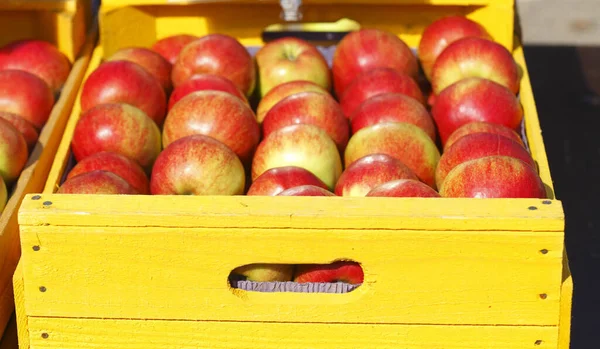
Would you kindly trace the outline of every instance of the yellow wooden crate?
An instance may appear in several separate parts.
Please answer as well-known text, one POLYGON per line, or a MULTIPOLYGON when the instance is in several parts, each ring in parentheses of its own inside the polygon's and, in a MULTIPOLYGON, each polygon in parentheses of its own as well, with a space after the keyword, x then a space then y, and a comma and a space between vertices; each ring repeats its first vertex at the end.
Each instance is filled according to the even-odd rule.
POLYGON ((97 37, 97 29, 91 31, 90 13, 86 7, 86 1, 0 1, 0 45, 19 39, 34 38, 50 41, 69 57, 73 64, 71 72, 63 88, 59 98, 56 102, 24 169, 13 188, 6 206, 0 216, 0 335, 4 330, 14 309, 12 277, 20 255, 19 230, 17 219, 18 208, 25 194, 39 192, 43 189, 57 149, 59 145, 76 96, 89 62, 97 37), (87 46, 83 44, 87 41, 87 46))
MULTIPOLYGON (((54 194, 69 165, 71 138, 81 110, 77 98, 43 193, 27 196, 19 210, 22 256, 14 281, 21 348, 285 348, 289 349, 312 348, 499 348, 568 348, 572 285, 564 245, 564 217, 561 203, 555 196, 523 50, 514 28, 514 4, 512 0, 304 0, 304 21, 334 21, 347 16, 364 26, 392 30, 414 48, 425 25, 446 14, 462 14, 483 24, 494 38, 513 51, 515 59, 523 69, 520 96, 525 112, 526 139, 550 199, 463 199, 223 196, 97 196, 54 194), (343 294, 250 292, 231 288, 227 278, 232 268, 251 263, 328 263, 338 259, 352 259, 363 264, 365 283, 353 292, 343 294)), ((218 32, 234 36, 247 45, 261 45, 261 29, 277 21, 280 11, 278 1, 242 1, 104 0, 100 14, 100 44, 96 47, 86 75, 90 74, 107 55, 124 46, 150 46, 155 40, 177 33, 204 34, 218 32)))

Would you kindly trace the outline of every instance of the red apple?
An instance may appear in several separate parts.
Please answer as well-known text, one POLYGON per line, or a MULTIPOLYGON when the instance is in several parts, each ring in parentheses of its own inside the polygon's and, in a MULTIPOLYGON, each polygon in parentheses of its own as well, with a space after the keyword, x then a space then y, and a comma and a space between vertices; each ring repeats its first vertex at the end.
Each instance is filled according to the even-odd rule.
POLYGON ((506 156, 489 156, 464 162, 450 171, 446 177, 440 190, 440 196, 445 197, 474 198, 546 198, 545 188, 537 172, 528 164, 517 158, 506 156))
POLYGON ((413 124, 421 128, 434 140, 436 139, 436 129, 432 118, 425 107, 415 99, 406 95, 398 93, 384 93, 370 98, 366 100, 356 108, 354 112, 350 117, 351 125, 353 134, 365 127, 384 122, 405 122, 413 124))
POLYGON ((167 61, 164 57, 148 48, 138 47, 127 47, 118 50, 105 61, 112 61, 123 60, 132 62, 138 64, 159 81, 159 82, 168 95, 172 88, 171 75, 172 64, 167 61))
POLYGON ((155 42, 152 46, 152 50, 158 53, 166 59, 170 64, 175 64, 180 52, 185 46, 193 41, 198 39, 199 37, 193 35, 183 34, 179 34, 163 38, 155 42))
POLYGON ((508 138, 496 134, 486 133, 477 133, 465 136, 456 141, 452 146, 448 147, 441 157, 436 170, 436 183, 439 188, 447 175, 454 167, 466 161, 483 157, 495 155, 509 156, 517 158, 527 163, 535 169, 536 165, 530 154, 518 143, 508 138))
POLYGON ((326 189, 313 185, 302 185, 294 187, 284 190, 276 196, 336 196, 335 194, 326 189))
POLYGON ((90 74, 83 85, 81 97, 81 104, 82 112, 85 112, 98 105, 112 103, 126 103, 131 105, 140 109, 160 127, 163 123, 166 112, 166 95, 164 90, 158 81, 154 77, 138 64, 127 61, 109 61, 102 64, 90 74))
POLYGON ((342 96, 347 86, 360 74, 377 68, 390 68, 410 76, 416 78, 418 74, 418 65, 416 57, 406 43, 394 34, 383 30, 375 29, 362 29, 348 34, 338 43, 333 57, 332 70, 335 90, 338 97, 342 96))
POLYGON ((305 185, 311 185, 320 187, 324 189, 328 189, 326 184, 324 183, 311 172, 301 167, 295 166, 284 166, 282 167, 272 168, 264 172, 253 181, 247 193, 248 196, 274 196, 289 188, 305 185))
POLYGON ((440 197, 439 193, 437 192, 429 186, 417 180, 409 179, 397 179, 399 180, 394 180, 378 185, 366 194, 366 197, 440 197))
POLYGON ((160 131, 157 126, 142 110, 125 103, 100 104, 82 114, 76 125, 71 145, 75 159, 79 162, 85 158, 99 152, 105 151, 114 152, 125 156, 137 162, 148 174, 161 149, 161 140, 160 131))
POLYGON ((463 16, 448 16, 439 19, 428 25, 423 32, 419 43, 417 56, 421 64, 421 66, 427 78, 431 80, 431 70, 437 58, 448 45, 457 40, 467 37, 478 37, 492 40, 492 38, 483 26, 463 16))
POLYGON ((297 266, 294 281, 300 283, 332 283, 341 282, 351 284, 363 284, 364 276, 363 270, 359 263, 344 261, 338 261, 330 264, 303 264, 297 266))
POLYGON ((390 93, 398 93, 406 95, 415 99, 422 104, 424 103, 424 98, 419 86, 414 79, 407 75, 388 68, 378 68, 366 72, 360 75, 346 88, 344 93, 340 99, 340 104, 346 116, 350 117, 361 104, 368 99, 381 94, 390 93))
POLYGON ((339 105, 330 95, 317 92, 301 92, 287 97, 283 99, 269 110, 264 119, 262 125, 264 137, 268 137, 273 132, 285 126, 296 124, 311 124, 321 128, 335 141, 340 152, 343 152, 348 141, 350 132, 348 122, 339 105))
POLYGON ((440 158, 440 154, 435 143, 432 140, 423 130, 413 124, 393 122, 386 122, 363 128, 351 137, 345 152, 345 166, 347 168, 355 161, 367 155, 381 153, 389 155, 399 160, 411 169, 416 175, 418 179, 435 189, 435 169, 440 158))
POLYGON ((6 185, 2 177, 0 175, 0 215, 1 215, 3 211, 8 200, 8 194, 6 185))
POLYGON ((112 172, 101 170, 96 170, 84 173, 66 180, 59 188, 57 191, 58 194, 106 194, 104 195, 112 194, 133 195, 137 194, 136 190, 125 180, 112 172))
POLYGON ((327 185, 328 189, 332 190, 342 171, 342 164, 340 154, 335 143, 327 133, 317 126, 306 124, 297 124, 284 127, 272 133, 261 142, 258 146, 252 162, 251 175, 253 181, 269 169, 286 166, 296 166, 301 167, 311 172, 327 185))
POLYGON ((6 184, 10 185, 18 178, 26 163, 29 155, 26 141, 21 133, 7 121, 3 119, 0 119, 0 175, 6 184))
POLYGON ((443 146, 446 142, 449 136, 460 127, 471 122, 482 121, 502 125, 514 130, 520 127, 523 117, 523 109, 517 97, 506 88, 490 80, 479 78, 467 78, 452 85, 439 94, 431 112, 443 146))
POLYGON ((169 99, 168 110, 171 110, 174 105, 181 99, 191 93, 204 90, 215 90, 229 93, 237 97, 247 105, 250 106, 250 105, 245 95, 229 80, 214 74, 199 74, 194 76, 180 85, 175 89, 173 91, 169 99))
POLYGON ((149 179, 141 166, 136 162, 123 155, 113 152, 98 152, 83 159, 73 167, 67 176, 67 180, 81 174, 97 170, 102 170, 114 173, 125 180, 130 185, 135 189, 138 194, 149 194, 149 179))
POLYGON ((480 121, 474 121, 463 125, 456 129, 447 139, 444 145, 444 149, 448 149, 454 142, 463 137, 471 134, 486 133, 497 134, 509 138, 523 146, 524 146, 523 140, 522 140, 520 135, 512 129, 502 125, 480 121))
POLYGON ((258 122, 262 123, 268 111, 281 100, 296 93, 305 92, 316 92, 325 94, 329 94, 329 92, 320 86, 313 82, 304 80, 295 80, 278 85, 274 87, 266 94, 261 98, 257 107, 256 117, 258 122))
POLYGON ((371 154, 363 157, 348 165, 340 177, 335 188, 335 194, 339 196, 353 196, 358 197, 365 196, 370 190, 379 185, 386 182, 397 179, 410 179, 419 180, 414 172, 399 160, 389 155, 383 154, 371 154))
POLYGON ((24 119, 13 113, 5 112, 0 111, 0 118, 5 120, 12 124, 23 136, 27 144, 29 150, 32 150, 36 143, 39 137, 38 132, 33 125, 24 119))
POLYGON ((246 96, 250 96, 254 90, 256 83, 256 71, 255 64, 249 52, 234 38, 230 36, 222 34, 211 34, 202 37, 188 44, 182 49, 176 62, 173 66, 172 75, 172 81, 175 88, 196 74, 204 74, 208 73, 218 75, 228 79, 234 83, 246 96))
POLYGON ((150 183, 150 190, 153 195, 243 195, 245 187, 245 171, 243 165, 234 152, 222 143, 208 136, 198 134, 181 138, 168 145, 160 154, 153 168, 150 183))
POLYGON ((260 264, 250 264, 236 268, 231 273, 234 274, 244 276, 246 280, 257 282, 273 282, 278 281, 280 282, 291 281, 294 273, 294 265, 288 264, 260 264))
POLYGON ((314 46, 305 40, 293 37, 284 37, 269 42, 265 45, 256 53, 255 58, 257 65, 259 78, 258 80, 260 97, 264 96, 272 89, 278 85, 288 82, 299 80, 307 80, 313 82, 328 91, 331 89, 331 76, 328 64, 322 53, 314 46))
POLYGON ((510 51, 500 44, 488 39, 476 37, 467 37, 455 41, 449 45, 438 57, 433 67, 431 82, 433 91, 437 96, 447 87, 461 80, 471 77, 477 77, 491 80, 506 87, 515 94, 519 92, 520 76, 519 69, 510 51))
POLYGON ((54 98, 51 90, 45 82, 33 74, 24 71, 14 70, 5 70, 0 72, 0 111, 14 113, 32 124, 38 131, 44 126, 48 119, 54 105, 54 98))
POLYGON ((249 163, 260 140, 260 128, 251 109, 238 98, 226 92, 209 90, 190 93, 178 102, 169 112, 163 128, 163 148, 167 146, 178 139, 194 134, 203 134, 214 138, 227 146, 234 151, 243 163, 249 163))
POLYGON ((44 81, 51 90, 53 94, 58 94, 69 76, 71 68, 71 63, 68 58, 53 45, 45 41, 28 39, 13 42, 5 46, 0 49, 0 70, 17 70, 26 71, 38 77, 44 81))

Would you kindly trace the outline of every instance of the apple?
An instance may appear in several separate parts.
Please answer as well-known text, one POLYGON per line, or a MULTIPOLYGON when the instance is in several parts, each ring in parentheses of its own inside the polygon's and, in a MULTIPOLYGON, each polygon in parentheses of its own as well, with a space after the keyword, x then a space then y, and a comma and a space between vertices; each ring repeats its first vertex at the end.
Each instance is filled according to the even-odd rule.
POLYGON ((115 152, 136 161, 148 174, 161 149, 161 138, 160 131, 155 123, 140 109, 126 103, 109 103, 96 106, 82 114, 76 125, 71 144, 72 151, 77 162, 81 161, 85 158, 99 152, 106 151, 115 152))
POLYGON ((230 36, 222 34, 209 34, 191 42, 182 49, 177 60, 173 66, 172 75, 172 81, 175 88, 196 74, 204 74, 209 73, 221 76, 230 80, 248 97, 252 94, 256 85, 256 69, 254 61, 248 51, 234 38, 230 36))
POLYGON ((14 70, 5 70, 0 72, 0 111, 12 113, 17 115, 29 122, 39 131, 44 126, 48 119, 54 105, 54 98, 51 90, 45 82, 33 74, 24 71, 14 70))
POLYGON ((198 74, 183 83, 173 90, 170 96, 168 104, 168 110, 170 111, 177 102, 184 97, 193 92, 205 90, 215 90, 229 93, 237 97, 247 105, 250 106, 250 105, 245 95, 229 80, 214 74, 198 74))
POLYGON ((399 160, 403 163, 415 173, 418 179, 435 189, 435 169, 440 157, 440 153, 432 139, 420 128, 410 123, 386 122, 366 127, 360 130, 351 137, 345 152, 345 165, 347 169, 354 162, 367 155, 381 153, 389 155, 399 160))
POLYGON ((119 176, 111 172, 102 170, 93 170, 95 171, 86 172, 68 179, 58 188, 57 193, 60 194, 103 194, 107 195, 112 194, 133 195, 137 194, 136 190, 125 180, 119 176))
POLYGON ((254 264, 250 264, 236 268, 231 273, 234 274, 243 276, 246 280, 256 282, 273 282, 278 281, 280 282, 291 281, 294 273, 294 265, 286 264, 265 264, 258 263, 254 264))
POLYGON ((525 162, 536 169, 536 165, 531 156, 523 146, 516 142, 506 137, 495 134, 487 133, 477 133, 462 137, 444 151, 441 157, 436 170, 436 183, 439 189, 447 174, 455 167, 466 161, 483 157, 495 155, 509 156, 517 158, 525 162))
POLYGON ((102 170, 114 173, 125 180, 130 185, 135 189, 138 194, 149 194, 149 179, 141 166, 136 162, 123 155, 113 152, 102 151, 86 157, 76 164, 67 175, 67 180, 81 174, 97 170, 102 170))
POLYGON ((322 53, 314 46, 305 40, 293 37, 284 37, 269 42, 260 48, 255 56, 258 72, 258 84, 259 92, 261 97, 265 96, 269 91, 278 85, 288 82, 299 80, 305 80, 313 82, 328 91, 331 89, 331 76, 328 64, 322 53))
POLYGON ((409 179, 398 179, 383 183, 375 187, 365 195, 368 197, 441 197, 438 192, 433 189, 429 186, 417 180, 409 179))
POLYGON ((251 109, 238 98, 229 93, 211 90, 206 90, 191 93, 177 102, 169 112, 164 124, 163 133, 163 148, 179 139, 194 134, 203 134, 211 137, 221 142, 233 150, 243 163, 249 163, 260 140, 260 128, 251 109))
POLYGON ((363 157, 348 165, 341 175, 335 187, 335 194, 339 196, 346 196, 363 197, 371 190, 375 187, 386 182, 397 179, 410 179, 419 180, 414 172, 399 160, 389 155, 383 154, 371 154, 363 157))
POLYGON ((419 86, 414 79, 407 75, 388 68, 377 68, 366 72, 356 77, 354 81, 347 86, 344 93, 340 99, 340 104, 345 115, 349 118, 361 104, 368 99, 381 94, 388 93, 398 93, 406 95, 415 99, 422 104, 424 103, 424 98, 419 86))
POLYGON ((352 32, 344 36, 337 46, 334 53, 332 65, 334 88, 337 96, 341 97, 349 84, 360 74, 378 68, 390 68, 415 78, 417 77, 419 68, 418 67, 417 59, 407 44, 394 34, 385 30, 373 29, 361 29, 352 32))
POLYGON ((324 183, 311 172, 301 167, 295 166, 284 166, 280 167, 272 168, 264 172, 253 181, 246 195, 251 196, 274 196, 289 188, 305 185, 311 185, 323 188, 324 189, 328 189, 327 185, 324 183))
POLYGON ((18 178, 26 163, 29 155, 26 141, 21 133, 10 123, 4 119, 0 119, 0 175, 6 184, 10 185, 18 178))
POLYGON ((23 136, 27 144, 29 152, 31 151, 37 142, 39 134, 35 127, 30 123, 24 119, 13 113, 5 112, 0 111, 0 118, 5 120, 12 124, 23 136))
POLYGON ((446 143, 449 136, 460 127, 468 123, 482 121, 502 125, 514 130, 520 127, 523 117, 523 109, 517 97, 506 88, 499 84, 487 79, 473 77, 464 79, 453 84, 440 93, 431 111, 432 116, 436 124, 442 145, 446 143))
POLYGON ((6 185, 2 177, 0 175, 0 215, 1 215, 3 211, 8 200, 8 194, 6 185))
POLYGON ((440 190, 440 195, 444 197, 467 198, 537 198, 541 199, 546 198, 546 194, 544 185, 536 171, 528 164, 517 158, 506 156, 489 156, 464 162, 450 171, 446 177, 440 190))
POLYGON ((504 46, 491 40, 477 37, 466 37, 455 41, 446 47, 438 57, 433 67, 431 75, 431 83, 433 92, 438 95, 447 87, 463 79, 471 77, 477 77, 491 80, 506 87, 515 94, 519 92, 520 76, 519 68, 512 55, 504 46))
POLYGON ((467 37, 477 37, 492 40, 492 38, 483 26, 463 16, 447 16, 439 19, 428 25, 423 32, 417 50, 417 55, 424 73, 430 81, 432 68, 437 58, 448 45, 457 40, 467 37))
POLYGON ((341 282, 355 285, 363 283, 364 277, 363 270, 359 263, 346 261, 338 261, 330 264, 302 264, 296 266, 296 272, 294 278, 294 282, 303 283, 332 283, 341 282))
POLYGON ((448 149, 454 142, 463 137, 471 134, 486 133, 497 134, 509 138, 523 146, 525 146, 520 135, 512 129, 502 125, 483 121, 475 121, 462 125, 453 132, 450 135, 447 139, 444 145, 444 149, 448 149))
POLYGON ((269 169, 286 166, 296 166, 301 167, 311 172, 327 185, 328 190, 332 190, 342 171, 342 164, 340 154, 335 143, 327 133, 317 126, 306 124, 296 124, 281 128, 262 140, 258 146, 252 162, 251 177, 253 181, 269 169))
POLYGON ((425 107, 415 99, 406 95, 399 93, 384 93, 367 99, 363 103, 358 106, 350 117, 351 126, 353 134, 365 127, 384 122, 405 122, 413 124, 424 130, 432 140, 436 141, 436 128, 433 120, 425 107))
POLYGON ((336 196, 335 194, 326 189, 313 185, 303 185, 289 188, 276 195, 278 196, 336 196))
POLYGON ((151 48, 165 58, 170 63, 174 65, 180 53, 180 52, 185 46, 193 41, 198 39, 199 37, 193 35, 185 34, 179 34, 175 35, 169 36, 159 40, 154 43, 151 48))
POLYGON ((71 67, 71 63, 69 59, 53 45, 45 41, 39 40, 28 39, 13 42, 5 46, 0 49, 0 70, 19 70, 28 72, 38 77, 44 81, 51 90, 53 94, 59 94, 70 73, 71 67))
POLYGON ((325 94, 329 94, 329 92, 320 86, 313 82, 304 80, 296 80, 280 84, 274 87, 260 99, 257 107, 256 116, 259 123, 263 122, 264 118, 269 110, 280 101, 285 98, 294 94, 302 92, 317 92, 325 94))
POLYGON ((152 170, 150 182, 150 190, 152 195, 243 195, 245 187, 245 171, 243 165, 233 151, 222 143, 208 136, 197 134, 181 138, 168 145, 159 155, 152 170))
POLYGON ((310 124, 322 128, 334 140, 340 152, 343 152, 348 141, 350 132, 348 121, 344 115, 339 105, 331 95, 317 92, 300 92, 287 97, 283 99, 271 108, 267 113, 262 124, 263 136, 267 137, 273 132, 285 126, 296 124, 310 124))
POLYGON ((86 112, 97 105, 113 103, 126 103, 140 109, 160 127, 162 126, 166 112, 166 94, 159 81, 138 64, 128 61, 111 61, 103 63, 90 74, 83 85, 80 99, 82 112, 86 112))
POLYGON ((168 62, 165 58, 156 52, 150 49, 141 47, 126 47, 118 50, 105 61, 112 61, 123 60, 132 62, 138 64, 159 81, 159 82, 167 94, 171 91, 172 87, 171 78, 171 74, 172 64, 168 62))

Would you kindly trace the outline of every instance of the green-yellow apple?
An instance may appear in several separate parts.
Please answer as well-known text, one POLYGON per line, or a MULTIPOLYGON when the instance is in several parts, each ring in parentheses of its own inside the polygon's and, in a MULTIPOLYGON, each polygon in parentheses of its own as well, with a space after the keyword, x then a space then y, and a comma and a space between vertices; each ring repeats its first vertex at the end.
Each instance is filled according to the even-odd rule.
POLYGON ((14 181, 18 178, 28 159, 29 154, 27 144, 22 134, 10 123, 4 119, 0 119, 0 175, 7 185, 12 185, 14 181))
POLYGON ((327 185, 329 190, 333 189, 342 171, 342 163, 340 154, 334 141, 327 133, 317 126, 306 124, 296 124, 284 127, 272 133, 261 142, 258 146, 252 162, 251 176, 253 181, 266 171, 272 168, 287 166, 296 166, 304 168, 312 173, 327 185))
POLYGON ((355 161, 367 155, 381 153, 389 155, 399 160, 411 169, 421 181, 435 189, 435 170, 439 160, 440 154, 436 145, 430 137, 421 128, 409 123, 387 122, 377 124, 361 129, 351 137, 345 152, 345 166, 347 168, 355 161))
POLYGON ((261 282, 273 282, 277 281, 282 282, 287 281, 291 281, 294 273, 294 265, 290 264, 272 264, 256 263, 242 266, 237 268, 232 271, 232 274, 241 275, 248 281, 261 282))
POLYGON ((305 40, 293 37, 284 37, 269 42, 259 49, 255 56, 258 72, 259 80, 258 78, 260 97, 264 96, 272 89, 278 85, 288 82, 298 80, 307 80, 313 82, 328 91, 331 89, 331 76, 328 64, 321 52, 314 46, 305 40))

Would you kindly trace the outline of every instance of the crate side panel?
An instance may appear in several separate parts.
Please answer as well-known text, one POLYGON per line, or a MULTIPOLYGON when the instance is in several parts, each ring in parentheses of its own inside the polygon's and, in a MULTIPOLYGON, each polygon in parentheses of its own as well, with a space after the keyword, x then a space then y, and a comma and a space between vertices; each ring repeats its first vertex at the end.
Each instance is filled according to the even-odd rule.
POLYGON ((217 349, 302 349, 309 348, 364 349, 368 348, 393 349, 399 348, 412 349, 480 349, 547 349, 556 348, 556 327, 482 326, 377 325, 357 324, 302 324, 230 322, 198 322, 80 319, 46 318, 32 317, 29 322, 32 335, 31 347, 50 349, 97 349, 139 349, 177 348, 186 349, 196 348, 217 349))
POLYGON ((563 259, 563 282, 561 290, 560 309, 560 314, 558 336, 559 344, 558 349, 570 349, 571 327, 572 306, 573 292, 573 283, 572 276, 570 271, 568 259, 565 251, 565 255, 563 259))
POLYGON ((26 314, 25 307, 24 282, 23 277, 22 262, 20 261, 17 266, 13 278, 13 283, 15 299, 15 310, 17 326, 18 338, 20 349, 29 349, 29 331, 28 318, 26 314))
POLYGON ((557 325, 562 267, 562 234, 549 232, 524 233, 514 232, 449 232, 354 230, 329 231, 320 229, 196 229, 22 226, 22 243, 27 315, 39 316, 203 320, 224 320, 302 322, 477 324, 557 325), (236 267, 253 263, 328 263, 338 259, 350 259, 362 263, 366 282, 355 291, 345 294, 267 293, 231 290, 226 277, 236 267))

